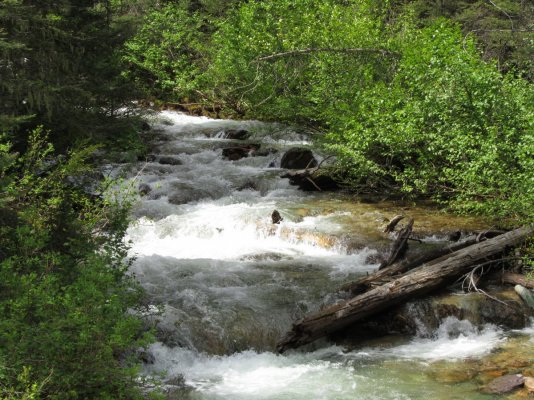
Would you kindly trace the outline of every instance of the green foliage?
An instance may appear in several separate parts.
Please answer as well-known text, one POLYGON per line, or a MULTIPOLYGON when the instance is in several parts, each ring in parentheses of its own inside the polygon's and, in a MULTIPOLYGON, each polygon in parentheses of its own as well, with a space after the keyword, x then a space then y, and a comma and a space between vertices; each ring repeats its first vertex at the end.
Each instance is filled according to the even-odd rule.
POLYGON ((477 38, 477 45, 483 52, 483 57, 486 61, 495 60, 501 72, 513 72, 523 76, 531 82, 534 82, 534 61, 532 57, 534 50, 534 33, 532 29, 532 22, 534 18, 534 3, 530 1, 501 0, 497 1, 473 0, 450 0, 446 1, 426 0, 403 0, 395 2, 392 12, 402 12, 408 9, 412 9, 421 25, 429 25, 435 18, 446 17, 460 23, 465 36, 477 38))
POLYGON ((472 37, 463 35, 458 25, 442 19, 436 19, 429 26, 421 27, 413 9, 393 17, 387 3, 379 7, 373 2, 349 2, 306 0, 245 3, 221 24, 214 37, 214 51, 211 67, 206 74, 214 87, 214 93, 240 112, 256 117, 314 124, 327 132, 323 142, 326 148, 338 155, 340 173, 352 189, 433 198, 460 211, 525 220, 533 218, 534 193, 533 189, 533 112, 534 96, 531 83, 510 75, 503 75, 494 64, 483 60, 472 37))
POLYGON ((202 50, 200 26, 201 20, 196 14, 190 15, 187 9, 171 2, 160 9, 154 10, 146 16, 144 23, 137 34, 126 43, 124 59, 128 67, 125 73, 127 77, 142 86, 147 93, 149 92, 159 98, 171 98, 178 93, 182 96, 187 96, 195 85, 195 80, 199 73, 199 68, 195 60, 202 60, 202 50))
POLYGON ((531 85, 524 81, 500 74, 493 65, 484 63, 478 55, 473 43, 464 39, 457 26, 442 20, 427 28, 413 31, 407 38, 404 33, 398 42, 402 55, 393 79, 389 82, 377 85, 363 97, 358 109, 349 117, 337 114, 335 129, 328 136, 331 148, 340 150, 343 158, 359 176, 374 176, 379 184, 384 180, 401 185, 404 192, 430 196, 448 203, 458 210, 487 214, 498 218, 507 217, 532 218, 534 195, 532 188, 533 172, 531 154, 534 149, 532 139, 534 94, 531 85))
POLYGON ((122 239, 127 225, 127 209, 113 202, 91 199, 72 183, 74 178, 88 172, 85 160, 95 149, 91 146, 55 159, 51 158, 54 152, 41 128, 31 133, 27 152, 16 160, 6 144, 1 147, 0 159, 5 161, 0 173, 6 184, 0 193, 0 237, 2 244, 0 252, 0 371, 1 379, 0 398, 34 398, 63 399, 90 398, 108 399, 137 398, 135 360, 125 356, 148 341, 149 336, 143 334, 141 321, 128 311, 139 303, 142 292, 133 279, 126 274, 128 265, 124 263, 127 249, 122 239))
POLYGON ((450 2, 422 0, 389 2, 322 0, 284 0, 273 2, 233 2, 226 15, 207 0, 172 2, 157 8, 147 16, 138 34, 128 42, 125 58, 130 64, 127 75, 145 86, 148 92, 167 99, 203 98, 222 103, 242 116, 310 124, 327 132, 323 140, 324 147, 338 155, 340 174, 354 191, 386 191, 393 195, 430 197, 459 211, 524 220, 533 219, 533 96, 532 84, 520 76, 530 77, 531 57, 525 57, 532 45, 528 17, 534 10, 526 2, 502 1, 498 5, 476 0, 457 0, 450 2), (444 20, 443 15, 461 22, 463 26, 444 20))
MULTIPOLYGON (((38 400, 43 388, 49 380, 47 378, 39 384, 31 382, 30 373, 30 368, 24 367, 21 373, 17 376, 17 380, 12 387, 6 387, 5 384, 0 384, 0 400, 38 400)), ((9 379, 7 374, 5 374, 4 366, 0 364, 0 382, 5 382, 9 379)))
POLYGON ((204 102, 214 100, 201 90, 211 91, 211 83, 205 73, 209 68, 214 50, 213 35, 217 30, 219 24, 234 7, 242 1, 230 0, 223 2, 216 0, 180 0, 169 2, 156 2, 140 23, 139 31, 124 45, 123 58, 124 67, 123 75, 143 91, 146 96, 162 101, 204 102))
POLYGON ((80 138, 96 137, 102 141, 109 133, 105 123, 135 95, 120 76, 120 60, 116 49, 122 44, 129 29, 124 20, 115 15, 109 1, 74 1, 70 0, 54 1, 49 0, 37 1, 9 0, 0 2, 0 96, 2 100, 2 108, 0 112, 0 132, 10 132, 15 143, 24 143, 26 129, 41 124, 53 129, 54 134, 51 138, 58 148, 67 148, 80 138))
MULTIPOLYGON (((214 40, 215 53, 208 75, 215 86, 216 94, 223 98, 239 111, 270 119, 322 122, 321 114, 324 107, 337 107, 338 98, 357 97, 360 90, 389 69, 388 63, 383 63, 379 51, 345 52, 337 50, 362 48, 380 50, 388 45, 382 39, 384 25, 377 19, 372 17, 370 11, 372 2, 348 2, 307 0, 271 2, 251 2, 244 5, 229 18, 222 22, 214 40), (309 53, 284 56, 267 60, 260 58, 299 49, 313 49, 309 53)), ((395 57, 387 57, 392 63, 395 57)))

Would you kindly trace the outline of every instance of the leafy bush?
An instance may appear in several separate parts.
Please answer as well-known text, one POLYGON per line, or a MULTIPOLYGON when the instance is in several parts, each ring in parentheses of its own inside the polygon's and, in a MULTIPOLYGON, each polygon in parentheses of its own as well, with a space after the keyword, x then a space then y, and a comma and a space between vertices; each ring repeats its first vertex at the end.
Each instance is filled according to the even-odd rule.
POLYGON ((1 377, 0 398, 14 398, 13 392, 25 398, 73 399, 81 398, 118 399, 138 397, 135 381, 135 360, 125 356, 146 343, 150 336, 143 333, 141 321, 128 311, 139 303, 142 293, 136 282, 126 274, 127 265, 124 261, 127 249, 122 239, 127 223, 127 208, 99 199, 92 199, 73 183, 73 178, 87 172, 88 167, 83 161, 95 149, 91 146, 63 157, 53 158, 53 150, 41 128, 31 134, 27 152, 18 158, 9 152, 9 146, 5 144, 0 148, 0 177, 5 183, 0 194, 0 236, 2 245, 0 251, 0 371, 1 377))
POLYGON ((137 34, 126 43, 123 58, 126 65, 124 75, 136 83, 147 93, 156 97, 161 100, 176 98, 178 92, 180 97, 188 96, 195 86, 195 82, 200 74, 200 67, 197 63, 205 61, 203 57, 202 33, 200 27, 202 22, 198 14, 190 14, 187 8, 174 3, 169 3, 160 8, 154 10, 146 16, 142 25, 137 34))
POLYGON ((502 75, 494 64, 483 61, 472 38, 463 35, 458 25, 440 18, 421 29, 417 20, 408 12, 392 19, 387 7, 376 7, 373 2, 349 2, 306 0, 274 2, 252 2, 245 4, 221 25, 214 39, 216 51, 209 75, 221 97, 250 116, 312 124, 327 132, 322 141, 326 148, 338 156, 340 174, 353 190, 378 191, 407 196, 431 197, 460 211, 483 214, 498 218, 508 217, 526 220, 533 218, 534 188, 533 148, 534 94, 531 83, 511 75, 502 75))
POLYGON ((534 95, 531 84, 523 80, 501 75, 494 66, 481 61, 473 42, 465 39, 457 26, 443 20, 425 29, 412 31, 398 40, 401 57, 391 82, 381 82, 365 93, 359 106, 349 115, 338 115, 327 138, 329 147, 338 151, 356 178, 374 176, 379 185, 385 180, 399 187, 406 193, 429 196, 449 204, 458 210, 485 214, 497 217, 531 218, 534 204, 533 180, 534 176, 533 161, 529 154, 533 152, 534 95))

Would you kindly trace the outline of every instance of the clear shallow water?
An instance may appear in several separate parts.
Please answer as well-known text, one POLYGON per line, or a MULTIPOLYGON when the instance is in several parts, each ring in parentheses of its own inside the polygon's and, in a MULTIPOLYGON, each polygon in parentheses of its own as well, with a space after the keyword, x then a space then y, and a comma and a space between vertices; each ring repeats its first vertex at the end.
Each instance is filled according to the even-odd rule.
MULTIPOLYGON (((400 209, 393 204, 368 205, 337 194, 306 194, 289 185, 288 181, 280 178, 279 162, 285 148, 308 145, 308 138, 300 132, 275 124, 213 120, 163 111, 155 123, 161 140, 155 144, 154 161, 146 163, 136 178, 135 185, 146 184, 152 190, 141 198, 133 214, 137 219, 127 231, 132 244, 131 255, 137 257, 131 269, 146 289, 153 304, 162 308, 163 314, 147 317, 158 322, 159 341, 149 349, 155 361, 144 368, 147 375, 164 374, 170 390, 173 377, 183 376, 190 390, 175 393, 175 398, 194 399, 366 399, 486 398, 476 392, 478 381, 439 378, 473 360, 480 362, 509 342, 506 334, 496 327, 475 328, 465 321, 449 319, 429 338, 385 340, 350 350, 318 342, 308 351, 278 355, 273 353, 277 341, 288 329, 293 321, 322 306, 339 300, 336 289, 346 281, 376 269, 375 248, 388 244, 381 232, 386 219, 402 212, 416 217, 423 227, 444 226, 459 227, 468 222, 422 209, 400 209), (277 153, 231 161, 223 160, 221 148, 241 142, 222 139, 224 129, 247 129, 253 134, 249 141, 274 149, 277 153), (284 218, 280 225, 272 225, 270 215, 276 208, 284 218), (160 163, 163 156, 179 161, 174 165, 160 163)), ((440 241, 440 235, 426 238, 430 242, 440 241)), ((523 331, 517 335, 530 337, 531 331, 523 331)))

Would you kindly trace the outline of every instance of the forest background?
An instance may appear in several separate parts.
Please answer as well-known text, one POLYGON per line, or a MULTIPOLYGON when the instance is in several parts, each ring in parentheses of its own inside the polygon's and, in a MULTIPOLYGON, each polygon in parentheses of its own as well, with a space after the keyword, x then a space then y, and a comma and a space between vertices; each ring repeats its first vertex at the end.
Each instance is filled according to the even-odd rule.
POLYGON ((1 0, 0 11, 0 399, 29 399, 138 398, 143 395, 136 375, 140 352, 134 351, 150 342, 151 334, 138 318, 144 296, 134 279, 127 274, 127 245, 122 241, 128 222, 128 204, 100 194, 116 183, 105 182, 88 194, 86 180, 103 157, 122 162, 142 160, 146 152, 139 104, 174 105, 189 111, 238 118, 255 118, 305 126, 315 133, 317 145, 337 157, 331 171, 349 192, 383 195, 416 201, 429 200, 451 211, 481 215, 501 226, 514 226, 534 221, 534 4, 530 1, 494 0, 281 0, 277 1, 157 0, 1 0))

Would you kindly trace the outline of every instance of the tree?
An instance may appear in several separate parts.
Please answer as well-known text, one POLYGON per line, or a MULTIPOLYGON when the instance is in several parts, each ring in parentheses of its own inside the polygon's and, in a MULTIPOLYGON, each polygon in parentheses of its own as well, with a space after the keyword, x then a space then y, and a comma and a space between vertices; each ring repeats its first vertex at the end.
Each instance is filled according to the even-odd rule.
MULTIPOLYGON (((0 131, 23 133, 26 128, 43 124, 54 129, 53 141, 61 147, 66 147, 81 137, 92 137, 103 139, 104 125, 110 123, 117 110, 124 105, 131 93, 127 92, 121 79, 116 49, 124 39, 120 35, 121 26, 116 24, 110 3, 104 0, 88 0, 74 1, 70 0, 52 1, 4 0, 0 7, 0 57, 0 96, 2 100, 0 116, 0 131)), ((12 135, 16 142, 23 142, 22 135, 12 135)))

